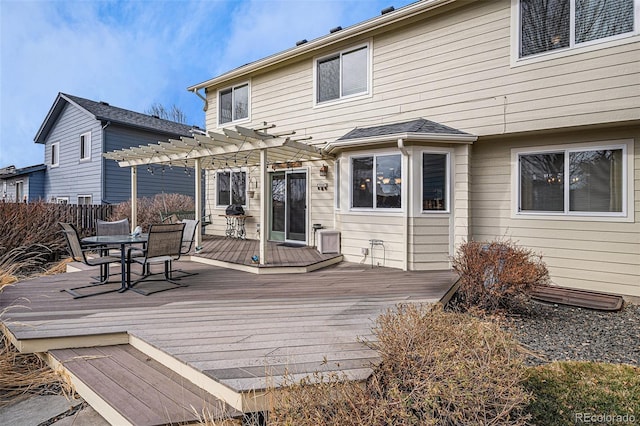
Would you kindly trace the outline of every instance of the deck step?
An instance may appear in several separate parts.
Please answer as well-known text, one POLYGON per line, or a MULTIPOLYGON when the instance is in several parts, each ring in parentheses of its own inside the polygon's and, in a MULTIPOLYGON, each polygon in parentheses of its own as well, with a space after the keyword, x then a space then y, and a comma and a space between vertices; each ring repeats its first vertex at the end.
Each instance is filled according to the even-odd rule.
POLYGON ((538 286, 532 292, 531 297, 535 299, 547 302, 574 306, 598 310, 609 311, 617 311, 621 309, 623 305, 623 298, 620 296, 596 292, 572 289, 570 288, 550 286, 538 286))
POLYGON ((130 345, 115 345, 111 346, 53 350, 49 353, 68 373, 79 394, 111 424, 126 424, 140 426, 185 424, 205 419, 216 420, 239 417, 241 413, 130 345))

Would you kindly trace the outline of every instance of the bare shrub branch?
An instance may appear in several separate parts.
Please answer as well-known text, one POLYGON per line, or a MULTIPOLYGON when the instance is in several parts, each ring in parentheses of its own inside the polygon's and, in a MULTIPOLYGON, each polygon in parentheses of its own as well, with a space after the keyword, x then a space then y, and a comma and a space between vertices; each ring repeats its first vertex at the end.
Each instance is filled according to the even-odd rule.
POLYGON ((429 306, 406 305, 387 312, 378 318, 374 331, 377 340, 366 343, 380 354, 380 363, 373 367, 373 375, 363 384, 353 383, 338 375, 314 375, 286 387, 280 392, 275 392, 268 424, 275 425, 343 425, 347 426, 384 425, 524 425, 528 419, 522 413, 532 396, 524 390, 525 371, 520 347, 498 324, 485 322, 469 314, 446 312, 439 306, 431 310, 429 306))
POLYGON ((514 310, 521 309, 529 299, 529 295, 534 286, 549 285, 549 274, 541 256, 534 253, 530 250, 519 246, 511 240, 504 241, 493 241, 488 243, 475 241, 467 242, 460 246, 452 260, 453 269, 460 275, 460 285, 457 295, 457 302, 462 307, 468 309, 474 306, 490 312, 494 312, 500 309, 514 310))

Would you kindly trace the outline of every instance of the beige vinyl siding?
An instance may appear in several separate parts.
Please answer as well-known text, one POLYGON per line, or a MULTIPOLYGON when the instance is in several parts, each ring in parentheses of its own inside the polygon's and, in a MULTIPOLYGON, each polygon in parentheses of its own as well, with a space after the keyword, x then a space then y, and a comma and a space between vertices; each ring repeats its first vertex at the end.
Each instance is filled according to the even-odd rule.
POLYGON ((450 268, 450 252, 451 248, 450 225, 450 214, 433 214, 413 218, 410 222, 410 247, 409 270, 441 270, 450 268))
MULTIPOLYGON (((251 92, 251 117, 255 125, 265 121, 277 124, 277 130, 296 130, 299 135, 313 136, 312 143, 334 140, 353 128, 424 117, 480 136, 630 120, 640 118, 640 104, 636 101, 640 94, 640 36, 631 37, 635 42, 618 45, 606 44, 600 49, 567 56, 550 55, 546 60, 514 67, 510 63, 511 29, 510 0, 469 3, 452 11, 380 34, 349 41, 270 72, 250 76, 251 92), (371 96, 327 105, 314 106, 313 81, 314 58, 346 47, 370 41, 372 50, 373 87, 371 96)), ((207 127, 216 128, 216 91, 208 89, 207 127)))
POLYGON ((380 246, 373 247, 374 261, 374 266, 383 266, 402 269, 405 255, 403 217, 399 215, 365 214, 352 213, 340 215, 340 224, 342 252, 346 261, 371 265, 371 245, 369 240, 374 239, 383 240, 384 252, 380 246), (361 254, 361 248, 368 248, 370 252, 366 257, 361 254))
POLYGON ((622 294, 640 296, 640 194, 640 127, 630 128, 604 129, 551 135, 546 134, 485 140, 481 140, 473 146, 473 180, 471 198, 473 238, 477 240, 489 240, 497 238, 508 238, 543 255, 543 260, 547 263, 554 283, 564 286, 622 294), (628 206, 628 214, 636 219, 632 222, 618 221, 614 218, 597 220, 564 218, 557 220, 529 217, 514 217, 511 210, 511 148, 547 146, 617 140, 634 138, 634 180, 633 184, 635 195, 633 204, 628 206))
MULTIPOLYGON (((341 198, 342 208, 333 213, 332 172, 331 166, 328 192, 316 191, 317 164, 310 168, 310 223, 328 224, 335 216, 335 228, 342 232, 343 252, 347 261, 370 262, 360 254, 371 238, 383 239, 387 252, 387 266, 403 267, 406 249, 409 269, 448 267, 453 248, 469 237, 488 238, 511 235, 547 252, 554 279, 575 285, 571 277, 580 277, 581 259, 626 259, 617 263, 639 265, 637 246, 625 241, 639 231, 636 223, 599 222, 594 226, 605 235, 589 235, 582 222, 574 226, 578 236, 564 235, 565 230, 574 229, 572 221, 515 220, 511 218, 510 149, 516 146, 549 144, 549 140, 574 141, 569 132, 585 127, 613 126, 640 119, 640 35, 617 42, 609 42, 566 54, 551 54, 542 59, 512 66, 511 51, 517 35, 512 29, 511 0, 460 2, 444 7, 427 19, 411 19, 385 31, 369 34, 323 49, 277 67, 223 83, 220 87, 251 80, 251 127, 267 122, 278 125, 272 132, 297 131, 294 137, 311 136, 311 145, 334 141, 354 128, 406 121, 422 117, 480 136, 478 147, 452 147, 454 160, 450 215, 432 216, 413 211, 390 216, 379 212, 357 214, 348 210, 348 162, 343 161, 341 198), (372 85, 369 96, 322 105, 314 105, 314 58, 367 42, 372 50, 372 85), (566 136, 527 138, 521 136, 533 132, 557 132, 567 130, 566 136), (442 240, 445 230, 449 239, 448 248, 442 240), (557 229, 548 235, 539 231, 557 229)), ((608 265, 608 260, 599 260, 599 266, 592 266, 595 278, 597 269, 619 273, 619 278, 585 280, 584 289, 600 286, 629 292, 629 277, 640 282, 638 275, 608 265)), ((207 128, 211 130, 217 127, 217 87, 208 88, 207 128)), ((592 133, 610 141, 613 135, 592 131, 581 138, 590 140, 592 133)), ((640 206, 640 184, 635 184, 635 210, 640 206)), ((420 198, 414 191, 414 204, 420 198)))

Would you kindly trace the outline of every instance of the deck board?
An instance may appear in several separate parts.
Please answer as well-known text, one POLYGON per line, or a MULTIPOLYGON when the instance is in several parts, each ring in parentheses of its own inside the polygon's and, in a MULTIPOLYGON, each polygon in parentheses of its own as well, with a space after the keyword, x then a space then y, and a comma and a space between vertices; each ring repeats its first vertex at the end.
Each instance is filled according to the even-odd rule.
POLYGON ((198 420, 198 413, 210 412, 217 418, 238 414, 237 412, 160 364, 128 345, 59 350, 52 351, 52 355, 74 375, 91 386, 91 390, 117 410, 126 419, 134 425, 150 425, 181 424, 198 420))
MULTIPOLYGON (((342 365, 342 371, 355 376, 365 374, 369 365, 376 362, 376 354, 357 340, 374 338, 371 329, 377 316, 401 302, 433 303, 443 297, 458 278, 451 271, 411 272, 344 263, 304 274, 284 274, 260 275, 188 261, 179 261, 176 267, 199 274, 182 280, 189 286, 144 297, 133 292, 113 293, 76 300, 59 289, 85 283, 94 272, 89 270, 23 281, 5 288, 0 294, 0 308, 3 324, 17 340, 27 343, 34 341, 49 343, 49 339, 72 336, 90 336, 102 333, 126 333, 210 377, 228 377, 222 383, 240 392, 262 389, 266 377, 256 377, 260 369, 272 368, 281 373, 289 365, 310 374, 319 369, 342 365)), ((223 245, 237 245, 236 240, 222 241, 223 245)), ((290 263, 299 262, 288 252, 290 263)), ((281 247, 288 250, 305 250, 300 248, 281 247)), ((310 251, 306 255, 317 256, 310 251)))

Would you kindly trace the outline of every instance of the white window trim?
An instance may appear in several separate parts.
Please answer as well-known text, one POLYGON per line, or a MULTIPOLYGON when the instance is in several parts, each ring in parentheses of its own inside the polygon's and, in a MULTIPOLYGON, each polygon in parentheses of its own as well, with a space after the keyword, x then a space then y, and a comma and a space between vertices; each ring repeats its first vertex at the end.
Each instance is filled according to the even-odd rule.
MULTIPOLYGON (((215 170, 215 181, 216 181, 214 198, 215 196, 215 209, 226 209, 229 205, 227 204, 223 205, 219 203, 218 197, 219 193, 218 188, 218 175, 221 173, 236 173, 245 172, 245 204, 242 204, 243 208, 248 208, 249 201, 249 197, 247 191, 250 184, 250 178, 248 170, 245 168, 226 168, 228 169, 215 170)), ((232 194, 230 194, 230 201, 232 201, 232 194)))
POLYGON ((55 197, 55 200, 57 204, 69 204, 69 197, 55 197))
POLYGON ((216 95, 216 119, 217 127, 220 128, 241 123, 250 122, 251 120, 251 80, 241 82, 218 89, 216 95), (247 87, 247 99, 248 103, 247 108, 247 116, 248 117, 236 120, 232 120, 228 122, 222 123, 220 121, 221 116, 220 115, 220 98, 221 92, 225 91, 229 89, 234 89, 238 87, 244 86, 245 84, 247 87))
POLYGON ((50 148, 51 162, 50 166, 53 167, 57 167, 59 166, 60 156, 60 144, 59 142, 55 142, 53 143, 52 143, 50 148), (54 158, 53 153, 53 148, 55 145, 56 158, 54 158))
MULTIPOLYGON (((535 63, 552 59, 556 59, 593 51, 637 42, 640 37, 640 0, 634 0, 634 30, 630 32, 574 45, 575 33, 572 27, 570 31, 570 46, 565 48, 545 52, 520 58, 520 0, 511 0, 511 57, 510 63, 511 67, 516 67, 535 63)), ((576 0, 572 0, 570 21, 572 26, 574 26, 575 17, 574 10, 575 10, 574 1, 576 0)))
POLYGON ((88 198, 89 200, 88 206, 92 204, 92 195, 78 195, 77 198, 77 204, 80 205, 80 199, 83 198, 88 198))
POLYGON ((420 203, 420 212, 425 215, 450 214, 451 212, 451 201, 452 173, 451 171, 452 167, 451 160, 452 158, 451 151, 443 151, 427 149, 420 151, 419 190, 418 199, 420 203), (446 171, 445 182, 446 186, 445 191, 445 196, 446 210, 424 210, 423 205, 423 185, 424 183, 422 174, 423 170, 423 154, 433 154, 446 155, 446 171))
MULTIPOLYGON (((531 219, 569 221, 597 221, 620 222, 635 222, 634 204, 634 142, 631 138, 622 140, 606 140, 595 142, 543 146, 532 148, 515 148, 511 150, 511 219, 531 219), (565 211, 556 213, 550 212, 519 212, 520 186, 519 156, 523 154, 533 154, 559 152, 567 153, 603 149, 623 149, 623 189, 622 212, 572 212, 568 210, 568 194, 565 189, 565 211)), ((567 159, 565 157, 565 168, 567 159)))
MULTIPOLYGON (((349 186, 348 197, 349 212, 356 213, 366 213, 378 215, 381 214, 402 215, 407 207, 406 198, 409 196, 404 188, 408 178, 406 169, 402 160, 403 155, 398 151, 381 151, 378 152, 355 154, 348 157, 348 184, 349 186), (352 163, 353 159, 359 158, 374 157, 374 178, 375 176, 375 158, 381 156, 388 156, 390 155, 396 155, 400 157, 402 170, 401 175, 402 182, 406 182, 405 183, 401 192, 401 207, 399 208, 362 207, 353 207, 352 204, 353 187, 352 180, 353 182, 352 163)), ((374 205, 375 203, 375 193, 374 195, 374 205)))
POLYGON ((88 131, 83 133, 79 135, 80 145, 80 150, 79 154, 80 156, 79 161, 82 162, 90 161, 91 159, 91 147, 92 143, 91 136, 91 131, 88 131), (83 157, 82 156, 82 143, 83 136, 87 142, 88 141, 86 144, 85 155, 87 156, 83 157))
MULTIPOLYGON (((313 58, 313 107, 323 107, 348 102, 354 100, 372 97, 373 90, 372 89, 373 85, 372 76, 373 42, 370 38, 367 42, 360 44, 351 46, 347 48, 324 55, 313 58), (362 93, 358 93, 346 96, 340 96, 335 99, 322 102, 317 102, 317 92, 318 88, 317 83, 317 66, 319 61, 334 56, 338 53, 341 57, 342 54, 357 50, 364 47, 367 47, 367 90, 362 93)), ((342 81, 342 60, 340 65, 340 81, 342 81)))

